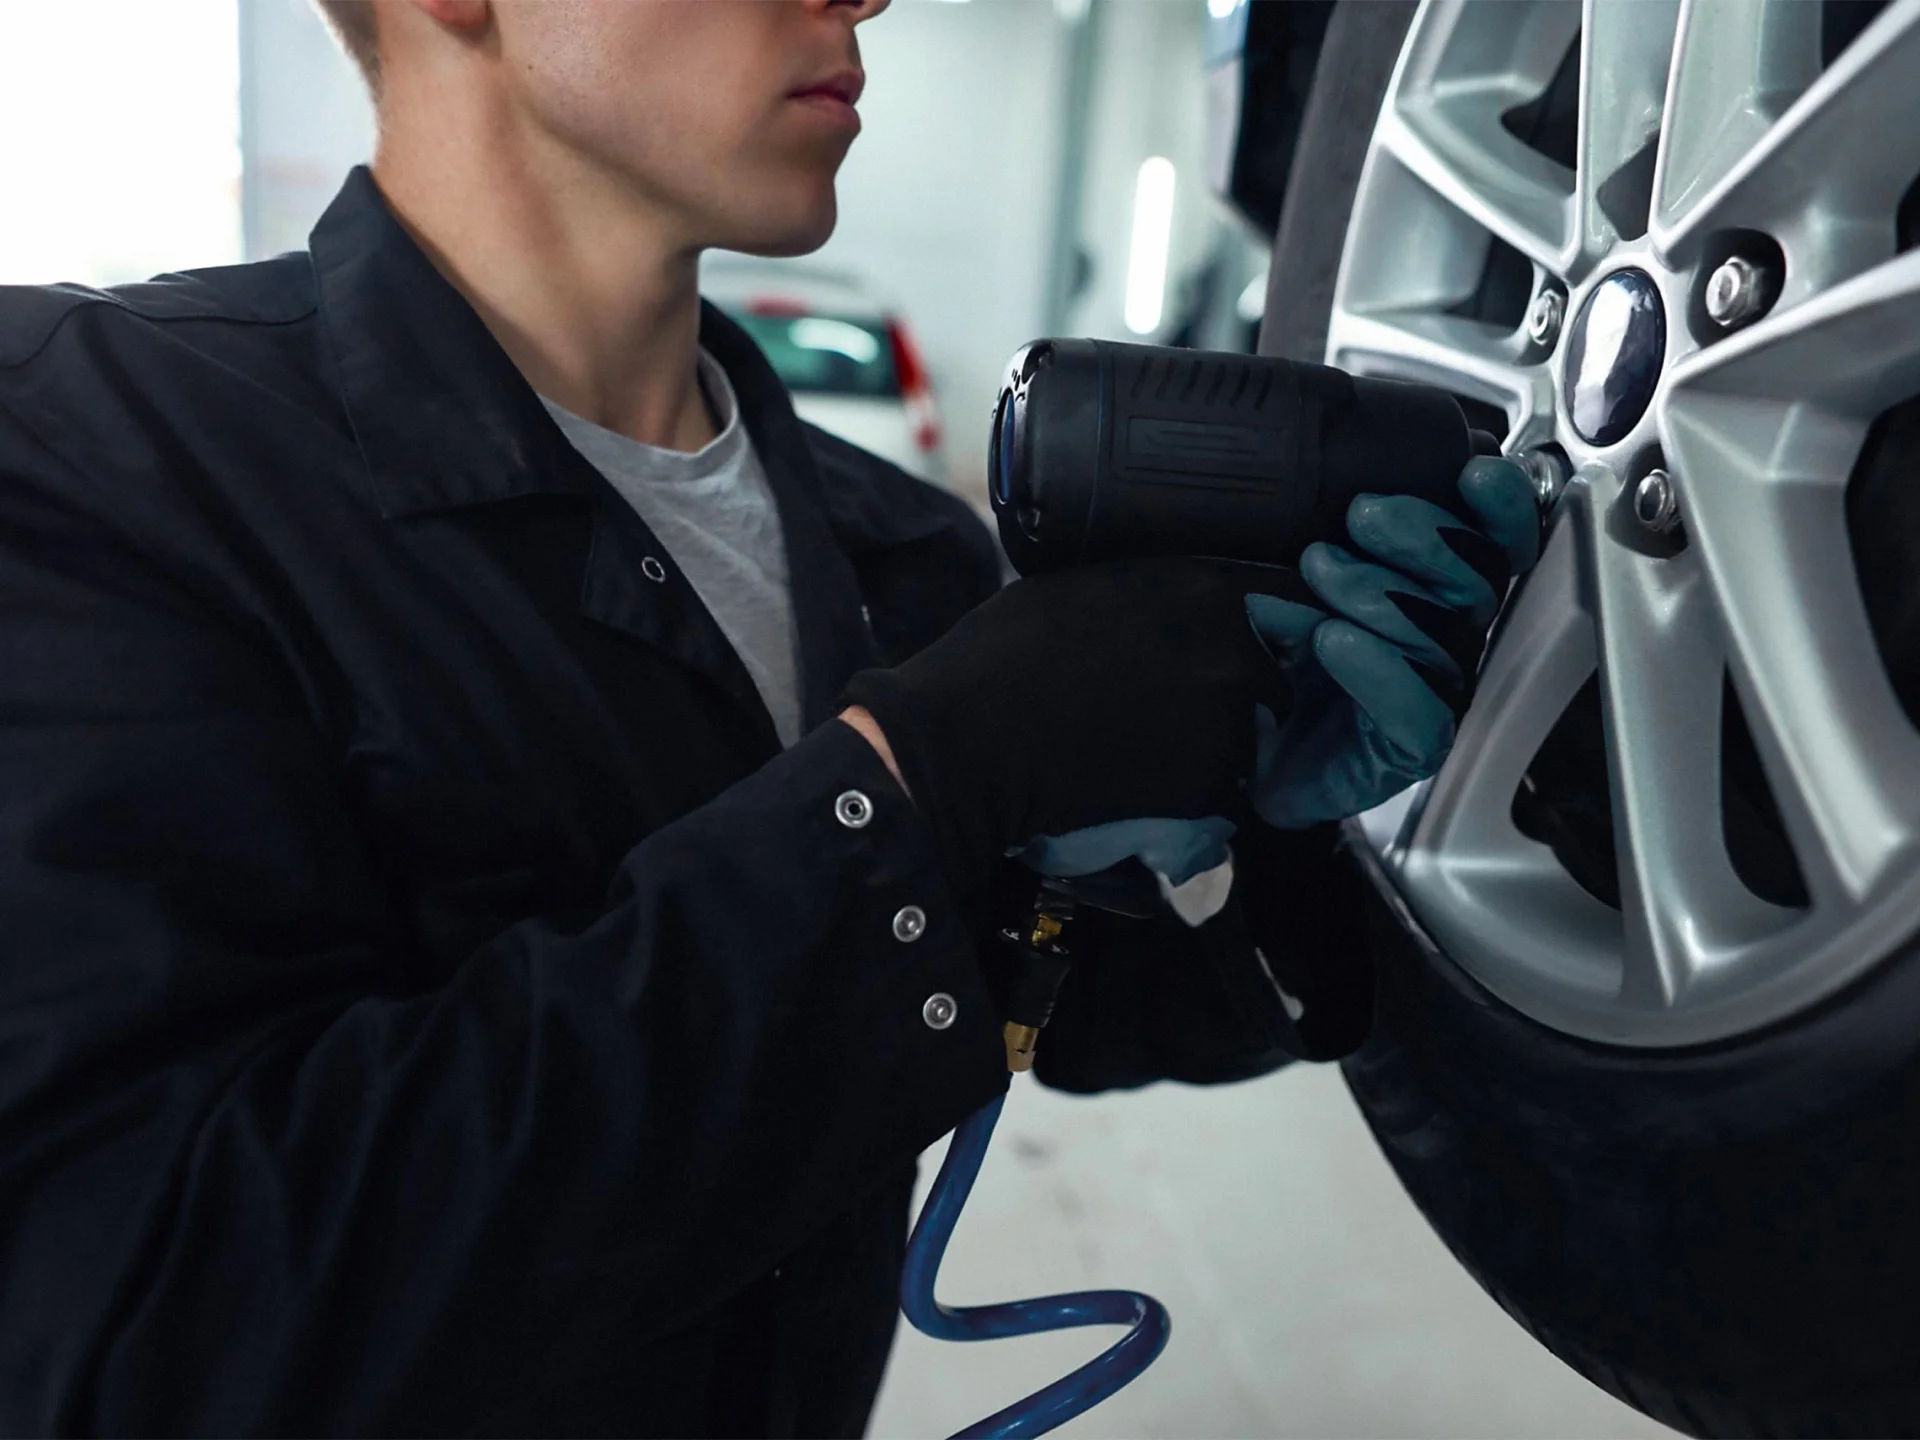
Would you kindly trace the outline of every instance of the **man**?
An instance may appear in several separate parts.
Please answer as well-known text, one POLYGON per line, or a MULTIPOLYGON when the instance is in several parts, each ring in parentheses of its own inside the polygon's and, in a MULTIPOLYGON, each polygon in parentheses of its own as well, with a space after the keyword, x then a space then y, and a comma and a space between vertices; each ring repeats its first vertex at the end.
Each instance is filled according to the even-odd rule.
POLYGON ((861 82, 854 32, 885 0, 685 5, 644 0, 347 0, 329 6, 377 89, 381 140, 298 255, 98 294, 64 287, 0 295, 0 1198, 0 1414, 14 1431, 849 1434, 863 1427, 888 1349, 913 1156, 1005 1085, 1000 1028, 979 962, 1009 850, 1044 836, 1097 849, 1126 820, 1237 816, 1243 893, 1205 927, 1098 920, 1043 1049, 1046 1079, 1077 1088, 1242 1076, 1351 1043, 1359 1025, 1338 870, 1323 828, 1272 829, 1245 812, 1261 706, 1255 808, 1290 825, 1335 813, 1432 762, 1451 725, 1431 688, 1461 681, 1465 656, 1425 632, 1484 631, 1505 565, 1415 522, 1370 547, 1419 579, 1326 551, 1316 599, 1279 573, 1182 560, 1090 570, 1001 593, 985 532, 951 499, 796 421, 762 357, 694 289, 704 247, 795 254, 826 239, 861 82), (1358 626, 1347 620, 1393 593, 1428 597, 1358 626))

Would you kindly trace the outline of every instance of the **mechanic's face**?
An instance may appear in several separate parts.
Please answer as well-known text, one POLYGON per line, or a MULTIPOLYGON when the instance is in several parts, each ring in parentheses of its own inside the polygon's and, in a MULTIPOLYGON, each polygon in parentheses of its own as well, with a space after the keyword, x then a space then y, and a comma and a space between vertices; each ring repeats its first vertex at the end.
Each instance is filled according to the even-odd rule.
POLYGON ((683 220, 692 244, 771 254, 802 254, 825 243, 836 221, 835 176, 860 125, 852 106, 862 81, 855 27, 883 10, 890 0, 495 0, 504 56, 518 58, 509 80, 534 119, 563 144, 683 220))

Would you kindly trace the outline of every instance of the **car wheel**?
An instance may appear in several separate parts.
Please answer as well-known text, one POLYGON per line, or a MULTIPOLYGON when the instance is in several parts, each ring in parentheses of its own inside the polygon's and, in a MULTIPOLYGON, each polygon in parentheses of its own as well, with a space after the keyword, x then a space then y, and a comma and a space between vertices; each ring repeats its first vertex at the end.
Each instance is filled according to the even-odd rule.
POLYGON ((1414 14, 1349 3, 1331 26, 1275 251, 1263 348, 1348 369, 1445 385, 1534 472, 1555 517, 1541 564, 1509 601, 1450 761, 1436 779, 1350 826, 1349 839, 1377 884, 1378 1015, 1369 1042, 1345 1064, 1350 1085, 1407 1189, 1463 1264, 1541 1342, 1630 1404, 1694 1433, 1903 1433, 1920 1430, 1920 1240, 1909 1198, 1920 1182, 1920 336, 1920 0, 1427 1, 1414 14))

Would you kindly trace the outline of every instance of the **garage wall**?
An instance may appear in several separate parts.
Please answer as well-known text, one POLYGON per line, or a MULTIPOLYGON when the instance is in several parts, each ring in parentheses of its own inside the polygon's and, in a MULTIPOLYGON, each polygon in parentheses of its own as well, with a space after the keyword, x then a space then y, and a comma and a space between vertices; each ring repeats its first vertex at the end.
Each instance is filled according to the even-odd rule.
POLYGON ((374 132, 371 108, 357 73, 335 45, 308 0, 242 0, 239 6, 241 65, 241 128, 244 174, 242 211, 245 251, 250 260, 305 248, 309 232, 351 166, 371 158, 374 132))
POLYGON ((1206 192, 1203 179, 1205 6, 1197 0, 1090 0, 1100 13, 1089 22, 1089 6, 1001 0, 960 5, 905 0, 861 32, 870 78, 864 131, 843 172, 841 227, 814 262, 857 271, 899 305, 923 340, 947 418, 946 465, 951 486, 983 504, 989 411, 1006 361, 1018 346, 1047 331, 1046 290, 1059 216, 1068 67, 1077 27, 1092 24, 1094 63, 1087 145, 1079 157, 1079 214, 1069 218, 1071 239, 1086 255, 1085 287, 1066 311, 1065 332, 1134 340, 1122 321, 1136 174, 1143 159, 1159 154, 1175 162, 1177 182, 1164 329, 1177 324, 1194 277, 1219 255, 1226 285, 1235 289, 1261 265, 1265 249, 1206 192))
POLYGON ((1092 263, 1089 288, 1070 313, 1069 329, 1076 333, 1131 340, 1152 339, 1128 333, 1122 317, 1130 252, 1135 185, 1140 162, 1155 154, 1173 161, 1176 173, 1174 225, 1169 254, 1165 329, 1177 319, 1184 280, 1205 262, 1229 225, 1225 210, 1206 192, 1202 162, 1205 129, 1204 80, 1205 5, 1198 3, 1137 3, 1109 0, 1103 7, 1078 239, 1092 263))
POLYGON ((1041 331, 1056 187, 1067 25, 1054 6, 1033 0, 989 0, 965 5, 908 0, 859 32, 870 85, 861 106, 865 127, 841 175, 841 224, 816 262, 855 271, 900 308, 921 339, 946 418, 946 460, 954 487, 984 499, 988 414, 1005 363, 1015 349, 1041 331))
POLYGON ((240 164, 235 0, 91 0, 87 5, 0 2, 0 284, 74 283, 105 285, 141 280, 162 271, 232 263, 240 256, 240 164))
POLYGON ((923 340, 947 418, 946 465, 951 486, 983 504, 989 411, 1007 360, 1018 346, 1047 331, 1046 290, 1059 216, 1068 67, 1077 27, 1091 24, 1095 48, 1088 139, 1080 164, 1078 215, 1069 218, 1071 239, 1086 255, 1085 288, 1066 310, 1066 333, 1135 340, 1122 322, 1135 182, 1141 161, 1156 154, 1173 160, 1178 175, 1166 305, 1166 328, 1177 322, 1192 278, 1223 250, 1227 285, 1236 287, 1259 266, 1265 250, 1205 191, 1202 167, 1205 6, 1197 0, 1092 0, 1091 6, 1011 0, 958 4, 905 0, 861 32, 871 85, 862 106, 867 125, 842 174, 840 229, 814 262, 855 270, 900 306, 923 340))

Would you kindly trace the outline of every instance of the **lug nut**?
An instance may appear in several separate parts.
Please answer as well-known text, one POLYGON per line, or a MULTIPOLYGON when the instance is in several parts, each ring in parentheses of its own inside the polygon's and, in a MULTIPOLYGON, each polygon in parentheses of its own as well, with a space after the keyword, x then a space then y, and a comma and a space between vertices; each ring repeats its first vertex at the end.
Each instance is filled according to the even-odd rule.
POLYGON ((1633 505, 1635 516, 1646 529, 1657 534, 1665 534, 1674 528, 1679 518, 1677 495, 1670 475, 1664 469, 1653 469, 1636 486, 1633 505))
POLYGON ((1769 282, 1767 273, 1760 267, 1737 255, 1727 259, 1708 277, 1703 296, 1704 306, 1709 317, 1724 329, 1758 316, 1767 307, 1769 282))
POLYGON ((1525 325, 1528 338, 1537 346, 1549 349, 1556 343, 1565 316, 1565 299, 1557 290, 1549 288, 1541 291, 1534 299, 1528 310, 1525 325))
POLYGON ((1515 458, 1533 480, 1538 504, 1542 515, 1550 513, 1564 489, 1568 478, 1566 465, 1562 458, 1552 450, 1541 448, 1527 450, 1515 458))

